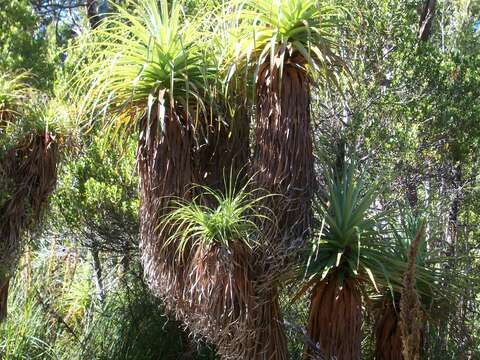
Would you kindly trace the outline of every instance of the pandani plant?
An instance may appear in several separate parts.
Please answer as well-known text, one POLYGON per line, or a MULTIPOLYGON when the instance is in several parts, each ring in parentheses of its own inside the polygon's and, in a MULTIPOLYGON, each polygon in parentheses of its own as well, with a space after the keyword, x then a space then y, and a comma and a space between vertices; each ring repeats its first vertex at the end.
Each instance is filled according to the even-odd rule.
POLYGON ((235 76, 252 76, 252 85, 254 89, 255 107, 254 150, 251 172, 258 187, 284 196, 280 199, 271 198, 275 205, 277 217, 287 238, 304 236, 309 225, 311 216, 310 203, 314 184, 313 177, 313 156, 310 117, 310 90, 313 83, 324 85, 328 83, 337 84, 337 72, 345 68, 345 64, 337 54, 337 44, 335 40, 335 33, 341 20, 341 8, 311 0, 248 0, 240 3, 238 10, 234 15, 240 20, 236 30, 236 46, 227 80, 236 79, 235 76))
POLYGON ((108 133, 116 139, 138 131, 139 136, 137 154, 141 196, 140 217, 140 245, 145 274, 150 286, 175 309, 176 298, 181 298, 182 265, 175 262, 174 250, 163 245, 170 235, 170 228, 159 228, 160 219, 166 214, 171 197, 190 198, 189 188, 194 179, 194 129, 197 123, 207 111, 206 99, 210 91, 209 84, 215 74, 214 69, 209 63, 206 49, 202 47, 202 33, 196 23, 186 18, 179 3, 174 0, 170 7, 168 1, 138 0, 128 9, 117 5, 114 13, 104 18, 101 23, 92 33, 86 49, 86 54, 94 54, 92 61, 75 74, 73 82, 80 89, 83 101, 82 114, 89 114, 92 121, 103 120, 108 133))
POLYGON ((265 199, 265 206, 274 211, 279 226, 265 223, 262 230, 266 235, 268 245, 263 252, 259 250, 256 271, 258 275, 259 302, 264 302, 263 308, 258 310, 259 315, 256 327, 265 330, 258 336, 258 343, 265 347, 266 358, 287 359, 286 341, 279 309, 277 295, 277 276, 289 268, 289 258, 303 243, 311 223, 311 202, 314 186, 312 140, 310 118, 311 86, 315 83, 321 85, 336 83, 336 73, 346 67, 338 54, 335 33, 340 23, 341 11, 339 7, 312 0, 249 0, 230 2, 238 7, 233 15, 235 27, 232 31, 237 39, 227 82, 246 76, 251 78, 255 112, 253 155, 249 170, 256 187, 264 189, 269 193, 282 195, 265 199))
MULTIPOLYGON (((339 170, 334 167, 326 170, 327 198, 319 210, 323 216, 322 226, 319 233, 313 235, 311 252, 305 269, 306 283, 296 297, 310 290, 310 305, 307 330, 310 338, 328 358, 348 359, 360 359, 360 354, 363 298, 372 288, 378 293, 381 288, 400 289, 402 282, 402 272, 405 268, 405 263, 392 257, 387 250, 388 244, 385 240, 383 228, 387 220, 386 211, 373 211, 372 207, 375 201, 378 190, 375 185, 367 184, 363 176, 357 174, 355 162, 351 162, 339 170)), ((304 357, 308 360, 313 354, 313 349, 306 347, 304 357)))
MULTIPOLYGON (((263 234, 268 229, 267 243, 287 254, 285 247, 294 237, 303 239, 310 221, 310 201, 313 182, 313 162, 309 118, 310 85, 315 79, 326 83, 334 80, 334 69, 344 66, 334 50, 333 32, 337 24, 337 8, 319 4, 315 1, 248 1, 239 5, 238 1, 227 2, 224 7, 230 9, 229 29, 237 40, 233 44, 237 49, 235 56, 222 58, 221 67, 207 40, 212 35, 204 31, 196 20, 185 16, 178 2, 140 0, 132 3, 128 10, 120 6, 93 31, 87 52, 96 56, 75 75, 74 87, 85 91, 83 113, 94 119, 103 118, 106 127, 116 134, 128 134, 139 129, 139 143, 137 153, 141 195, 140 224, 142 258, 147 279, 152 289, 164 298, 168 307, 182 314, 187 308, 185 293, 191 256, 177 257, 173 241, 167 241, 175 232, 171 226, 158 226, 171 211, 171 199, 191 200, 195 193, 192 183, 216 186, 215 163, 226 158, 234 158, 231 153, 237 143, 224 140, 233 134, 239 134, 242 160, 248 156, 248 126, 243 126, 242 120, 247 119, 248 109, 242 101, 237 102, 243 107, 233 116, 220 113, 232 109, 231 104, 219 102, 213 94, 218 94, 218 73, 222 74, 229 60, 234 63, 226 76, 227 85, 246 73, 254 80, 239 82, 253 85, 256 98, 256 122, 254 154, 249 171, 255 177, 253 188, 265 188, 267 193, 278 193, 284 197, 283 201, 262 200, 262 206, 272 207, 282 230, 262 219, 258 219, 263 234), (238 120, 239 131, 221 129, 233 119, 238 120), (212 145, 218 141, 227 151, 212 145), (207 141, 197 141, 203 132, 207 141)), ((276 295, 276 286, 271 279, 284 270, 277 256, 267 256, 271 251, 258 251, 252 262, 255 266, 255 292, 257 303, 263 296, 266 305, 257 305, 256 344, 247 358, 286 359, 286 346, 276 295), (261 291, 258 283, 267 290, 261 291)), ((222 91, 222 96, 239 97, 237 92, 222 91)), ((230 159, 219 168, 228 168, 230 159)))
POLYGON ((62 101, 42 99, 38 93, 28 83, 30 73, 13 73, 6 71, 0 75, 0 321, 6 317, 9 282, 21 254, 23 244, 28 230, 32 230, 39 222, 47 204, 48 198, 56 183, 57 165, 59 161, 59 148, 67 134, 68 124, 70 117, 69 109, 62 101))
POLYGON ((258 358, 249 351, 256 341, 255 332, 250 333, 255 314, 255 297, 253 283, 252 258, 262 236, 257 224, 259 218, 265 217, 261 204, 265 196, 260 194, 258 190, 249 190, 249 181, 240 187, 231 174, 227 177, 229 182, 224 185, 224 191, 219 191, 207 186, 196 186, 196 195, 189 201, 182 199, 174 200, 171 204, 171 210, 162 221, 162 226, 176 229, 163 245, 167 246, 174 245, 176 257, 188 264, 185 280, 184 288, 189 304, 195 311, 183 315, 183 317, 194 316, 194 320, 186 322, 195 326, 192 330, 205 336, 217 346, 217 350, 224 358, 258 358))
MULTIPOLYGON (((83 103, 81 114, 88 117, 91 122, 103 122, 107 134, 118 139, 138 131, 139 136, 137 154, 138 169, 140 177, 140 246, 145 277, 150 287, 165 303, 167 308, 199 335, 211 338, 227 358, 232 351, 223 346, 233 337, 225 318, 238 323, 245 317, 247 301, 235 286, 250 286, 241 270, 250 249, 240 244, 248 238, 241 233, 235 241, 234 246, 235 279, 220 269, 224 253, 223 246, 207 252, 205 247, 196 246, 195 239, 202 238, 197 234, 187 234, 193 239, 181 237, 185 228, 174 222, 174 218, 188 215, 186 211, 174 210, 180 205, 201 203, 202 211, 216 208, 220 189, 217 161, 223 163, 222 168, 241 168, 234 152, 236 143, 224 140, 234 131, 224 126, 229 124, 221 110, 226 106, 217 97, 220 75, 217 55, 211 49, 208 41, 210 34, 203 31, 198 21, 185 15, 179 2, 140 0, 132 3, 129 9, 119 6, 92 33, 86 49, 85 65, 73 76, 72 83, 80 90, 78 95, 83 103), (214 283, 216 279, 234 293, 229 296, 216 286, 208 303, 230 305, 236 309, 227 316, 217 308, 207 309, 194 298, 207 289, 203 286, 214 283), (182 256, 178 256, 177 237, 184 238, 182 256), (195 183, 207 186, 213 192, 207 197, 202 187, 191 185, 195 183), (201 282, 191 281, 194 274, 201 282)), ((232 193, 225 189, 228 201, 233 201, 232 193)), ((248 153, 242 144, 240 159, 248 153)), ((229 178, 236 178, 238 170, 233 170, 229 178)), ((214 220, 226 215, 237 216, 221 212, 214 220)), ((231 341, 230 348, 239 346, 231 341)))
POLYGON ((383 360, 399 360, 406 359, 403 355, 405 333, 406 329, 402 330, 407 322, 412 326, 417 322, 421 323, 420 327, 416 325, 418 332, 415 337, 415 348, 418 352, 423 343, 424 322, 428 319, 437 319, 449 304, 448 298, 455 299, 455 289, 452 287, 442 290, 440 285, 443 281, 442 274, 436 264, 442 259, 427 249, 426 232, 426 221, 419 210, 412 209, 407 206, 401 206, 398 215, 391 218, 389 222, 391 230, 388 250, 392 257, 408 265, 404 270, 402 288, 388 289, 378 296, 374 297, 374 310, 376 314, 375 333, 375 358, 383 360), (407 315, 415 317, 415 319, 401 321, 402 313, 401 301, 403 293, 408 293, 407 299, 410 303, 407 308, 407 315), (414 259, 409 258, 414 255, 414 259), (407 289, 405 283, 406 279, 407 283, 407 289))

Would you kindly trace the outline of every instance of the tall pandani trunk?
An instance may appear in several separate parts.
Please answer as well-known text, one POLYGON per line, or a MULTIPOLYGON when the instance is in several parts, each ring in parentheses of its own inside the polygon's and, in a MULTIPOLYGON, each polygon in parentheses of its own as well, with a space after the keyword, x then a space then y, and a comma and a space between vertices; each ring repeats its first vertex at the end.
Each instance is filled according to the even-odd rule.
POLYGON ((280 195, 269 198, 269 207, 275 212, 277 223, 282 225, 278 230, 280 237, 272 236, 272 241, 279 242, 285 241, 287 246, 294 239, 303 237, 309 226, 311 215, 311 200, 314 184, 312 139, 310 121, 310 88, 308 76, 300 66, 295 66, 296 62, 294 58, 285 60, 282 77, 280 77, 280 69, 267 63, 260 67, 257 83, 257 106, 255 136, 255 148, 252 163, 252 171, 256 185, 272 194, 280 195))
MULTIPOLYGON (((317 283, 312 291, 309 317, 308 322, 308 335, 314 343, 319 344, 320 350, 327 359, 333 358, 341 360, 360 360, 361 351, 362 298, 358 283, 353 279, 345 278, 341 284, 337 273, 333 273, 325 279, 317 283)), ((304 359, 311 359, 313 355, 311 348, 305 348, 304 359)))
POLYGON ((0 320, 6 317, 7 311, 7 303, 9 280, 13 274, 22 250, 22 238, 27 230, 30 230, 39 223, 48 199, 56 184, 58 156, 58 147, 53 138, 48 133, 38 134, 33 133, 28 135, 4 154, 0 154, 0 163, 2 179, 0 179, 1 191, 7 191, 7 198, 0 205, 0 320))
POLYGON ((393 302, 392 298, 388 297, 383 300, 381 305, 377 311, 377 318, 375 326, 375 336, 376 340, 375 349, 375 359, 380 360, 403 360, 402 351, 402 336, 400 327, 399 316, 400 307, 398 301, 393 302))
POLYGON ((269 284, 257 284, 256 301, 254 313, 254 329, 251 334, 254 334, 254 346, 248 349, 248 356, 244 357, 245 359, 264 360, 268 360, 272 359, 279 360, 285 360, 289 359, 287 345, 287 340, 284 329, 278 298, 277 286, 269 284), (262 285, 271 286, 262 290, 262 285))
MULTIPOLYGON (((283 71, 276 65, 272 66, 267 62, 261 65, 258 73, 256 95, 256 115, 254 152, 250 170, 255 182, 255 186, 275 195, 265 199, 265 207, 270 209, 275 217, 275 221, 262 223, 262 230, 265 236, 268 249, 258 256, 258 287, 266 289, 271 288, 266 292, 271 298, 265 301, 260 300, 261 306, 256 326, 260 329, 257 345, 263 344, 261 359, 284 359, 288 358, 287 343, 283 323, 279 308, 276 284, 278 275, 287 270, 295 251, 303 243, 310 224, 311 212, 311 200, 313 189, 313 155, 310 122, 310 84, 308 76, 302 67, 300 58, 286 56, 283 65, 283 71)), ((265 298, 260 292, 259 297, 265 298)), ((271 217, 271 213, 265 215, 271 217)))
POLYGON ((184 264, 176 260, 174 245, 165 248, 164 244, 171 235, 172 230, 167 226, 160 226, 162 219, 168 212, 172 198, 189 198, 189 188, 192 182, 192 129, 186 114, 173 108, 167 109, 164 119, 160 118, 159 107, 154 106, 150 116, 146 115, 140 123, 140 134, 137 152, 137 158, 140 181, 140 248, 145 277, 151 289, 155 293, 163 298, 170 310, 175 309, 176 303, 182 294, 182 283, 184 264))
POLYGON ((196 182, 222 191, 224 175, 238 176, 248 157, 248 122, 222 122, 217 118, 207 119, 207 114, 203 114, 193 130, 192 121, 185 112, 170 108, 162 122, 158 109, 155 105, 150 115, 142 120, 137 155, 141 191, 140 224, 141 237, 140 245, 145 275, 151 289, 162 298, 168 310, 174 312, 177 318, 185 323, 191 331, 202 336, 217 346, 218 352, 226 359, 236 359, 245 358, 245 344, 254 342, 251 331, 250 318, 253 311, 254 293, 251 277, 251 250, 239 241, 227 249, 215 245, 208 249, 202 247, 188 248, 178 257, 175 240, 165 247, 165 242, 176 232, 163 219, 171 210, 171 198, 190 199, 196 190, 190 186, 196 182))

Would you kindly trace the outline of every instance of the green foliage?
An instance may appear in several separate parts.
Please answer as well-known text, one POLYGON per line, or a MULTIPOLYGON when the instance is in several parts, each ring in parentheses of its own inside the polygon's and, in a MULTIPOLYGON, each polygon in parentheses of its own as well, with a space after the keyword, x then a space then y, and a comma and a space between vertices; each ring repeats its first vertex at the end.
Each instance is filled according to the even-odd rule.
POLYGON ((5 72, 0 75, 0 148, 4 151, 19 144, 25 137, 31 134, 41 134, 48 133, 53 136, 56 136, 60 143, 66 136, 72 136, 77 126, 74 122, 74 105, 68 105, 62 98, 53 98, 49 99, 41 93, 29 83, 31 80, 31 74, 27 72, 12 73, 10 72, 5 72))
POLYGON ((66 257, 60 262, 56 255, 58 250, 53 243, 51 248, 43 248, 34 259, 29 251, 21 263, 22 271, 18 273, 11 286, 10 309, 9 320, 0 326, 0 354, 3 359, 33 359, 37 358, 54 359, 59 359, 65 350, 61 348, 63 335, 67 341, 74 334, 67 331, 64 324, 57 323, 58 316, 67 317, 73 316, 70 331, 74 331, 76 313, 80 307, 84 311, 88 308, 89 300, 85 304, 84 299, 89 298, 92 287, 88 286, 83 292, 75 292, 74 298, 70 297, 72 283, 91 285, 88 272, 89 264, 84 262, 78 263, 77 254, 72 253, 68 254, 62 253, 66 257), (58 348, 54 345, 56 338, 60 338, 58 348), (52 271, 59 265, 62 271, 52 271), (55 306, 50 303, 51 299, 56 299, 55 306))
POLYGON ((64 100, 57 98, 47 99, 39 97, 32 99, 31 104, 22 104, 27 110, 15 121, 14 126, 7 127, 5 133, 9 136, 11 141, 15 140, 19 140, 23 137, 29 134, 41 134, 48 133, 52 136, 61 144, 65 141, 67 137, 70 137, 69 141, 73 141, 77 128, 74 115, 75 107, 67 104, 64 100))
POLYGON ((162 229, 169 228, 175 229, 163 246, 175 244, 177 255, 181 258, 187 248, 199 246, 209 249, 214 246, 219 246, 227 251, 233 242, 241 242, 251 248, 260 241, 258 224, 258 220, 271 221, 261 214, 261 203, 265 196, 260 196, 258 191, 248 191, 249 183, 237 190, 233 181, 226 187, 225 193, 214 190, 206 186, 197 186, 193 190, 199 190, 200 194, 196 196, 190 201, 180 199, 171 201, 171 211, 165 216, 160 225, 162 229))
MULTIPOLYGON (((399 216, 391 220, 399 222, 398 224, 392 223, 390 225, 392 229, 393 243, 390 249, 391 249, 397 258, 407 262, 408 258, 408 252, 413 241, 414 240, 421 225, 426 220, 422 217, 407 205, 403 205, 400 209, 399 216)), ((417 264, 425 267, 428 255, 427 250, 427 246, 425 234, 423 234, 421 241, 418 247, 417 256, 417 264)))
POLYGON ((0 74, 0 121, 6 121, 18 115, 21 110, 22 102, 27 102, 30 90, 27 84, 27 81, 29 74, 25 72, 11 73, 5 71, 0 74))
MULTIPOLYGON (((345 66, 343 62, 336 52, 338 46, 335 36, 335 32, 339 25, 342 16, 341 7, 324 2, 320 4, 314 0, 280 0, 276 1, 264 0, 253 0, 239 3, 238 13, 234 15, 241 20, 235 46, 235 63, 241 68, 246 64, 255 66, 257 74, 259 64, 268 63, 273 67, 276 63, 282 73, 284 59, 293 56, 300 56, 302 60, 311 70, 311 76, 317 77, 328 82, 338 83, 332 68, 345 66)), ((233 68, 230 74, 234 74, 235 68, 233 68)))
MULTIPOLYGON (((385 227, 392 215, 384 211, 373 211, 372 207, 379 192, 373 185, 368 186, 363 177, 356 175, 355 163, 351 162, 339 175, 333 171, 327 175, 328 198, 323 208, 323 217, 322 224, 318 238, 313 241, 312 253, 307 264, 306 274, 309 278, 324 280, 331 272, 337 271, 342 280, 351 276, 361 282, 368 280, 378 293, 383 288, 388 288, 392 293, 401 291, 403 275, 406 269, 406 258, 408 251, 407 243, 413 241, 407 233, 394 232, 394 244, 388 241, 389 235, 385 227), (401 255, 397 253, 403 250, 407 251, 401 255)), ((418 264, 416 273, 419 290, 422 294, 432 295, 433 289, 439 279, 434 271, 425 269, 424 264, 418 264)))
POLYGON ((0 68, 6 68, 14 70, 29 70, 33 74, 39 77, 34 79, 40 87, 46 88, 52 85, 53 75, 53 66, 49 60, 48 51, 48 43, 45 32, 39 27, 39 20, 32 8, 29 1, 25 0, 0 0, 0 68))
POLYGON ((197 23, 183 16, 181 5, 175 1, 170 7, 166 0, 161 0, 159 6, 155 0, 142 0, 137 2, 132 10, 118 6, 116 12, 103 20, 101 25, 93 34, 90 50, 97 55, 94 62, 90 63, 75 74, 75 86, 88 89, 83 110, 87 115, 90 111, 102 114, 106 112, 114 115, 106 119, 116 133, 119 129, 132 130, 136 123, 143 115, 152 111, 154 106, 158 106, 162 121, 169 108, 183 109, 188 116, 205 110, 204 101, 209 91, 209 82, 213 76, 215 68, 208 62, 208 55, 202 45, 202 33, 197 23))
MULTIPOLYGON (((101 307, 99 316, 93 319, 86 327, 82 339, 85 346, 81 351, 80 359, 89 359, 108 360, 113 358, 123 360, 178 359, 189 345, 189 338, 179 330, 179 324, 169 318, 161 312, 161 305, 146 290, 134 285, 111 294, 105 303, 101 307)), ((201 353, 194 358, 200 360, 214 359, 207 348, 200 349, 201 353)))
POLYGON ((294 290, 290 288, 283 289, 282 293, 280 294, 279 301, 284 321, 288 322, 289 326, 286 326, 286 333, 288 341, 288 351, 290 360, 297 360, 302 358, 304 350, 304 335, 302 325, 307 323, 308 319, 309 305, 309 300, 307 295, 305 295, 300 299, 296 301, 292 301, 292 293, 296 292, 301 284, 301 283, 294 286, 294 290))
POLYGON ((382 234, 380 228, 382 221, 385 221, 385 213, 374 213, 371 208, 375 199, 377 192, 374 187, 367 188, 364 178, 356 176, 354 163, 350 163, 339 175, 333 172, 327 175, 328 199, 324 209, 324 218, 318 239, 313 242, 312 254, 307 269, 308 274, 323 279, 334 270, 338 268, 342 277, 360 277, 367 276, 376 288, 378 279, 374 275, 383 277, 388 284, 392 275, 386 268, 384 264, 384 244, 381 240, 382 234))
POLYGON ((101 249, 118 252, 130 251, 136 248, 138 233, 138 216, 139 202, 135 169, 135 144, 131 138, 123 149, 116 147, 105 147, 104 140, 100 134, 92 136, 84 141, 76 155, 72 154, 68 161, 62 169, 57 190, 53 197, 53 211, 59 215, 53 218, 53 227, 62 232, 66 229, 80 237, 83 242, 101 249))
POLYGON ((0 326, 0 358, 5 359, 43 359, 96 360, 118 359, 125 360, 178 359, 189 347, 193 358, 200 360, 215 359, 210 349, 202 345, 198 345, 199 353, 195 353, 195 345, 179 327, 178 324, 167 317, 162 311, 161 303, 148 292, 141 280, 133 274, 126 274, 122 281, 116 274, 119 268, 115 267, 105 277, 110 280, 107 295, 103 303, 97 301, 92 278, 93 270, 83 250, 71 244, 67 246, 45 243, 38 251, 28 252, 22 261, 22 269, 17 275, 12 285, 10 301, 11 313, 7 321, 0 326))
MULTIPOLYGON (((14 302, 24 310, 21 314, 16 313, 11 316, 15 318, 4 324, 0 330, 2 337, 0 343, 0 354, 3 359, 58 359, 54 348, 45 341, 46 335, 56 329, 45 329, 45 318, 41 308, 37 303, 33 296, 27 296, 23 300, 15 298, 14 302), (47 334, 44 330, 49 330, 47 334)), ((14 293, 12 296, 20 296, 14 293)))
MULTIPOLYGON (((407 210, 386 217, 378 208, 390 210, 408 202, 428 219, 427 232, 418 259, 417 283, 426 306, 444 312, 442 321, 426 320, 425 357, 442 360, 463 356, 478 357, 480 320, 478 316, 480 254, 476 240, 480 235, 480 201, 478 181, 479 147, 480 36, 472 30, 480 8, 474 2, 438 0, 430 40, 422 42, 417 39, 420 1, 350 0, 340 2, 304 0, 250 1, 117 1, 97 31, 90 33, 83 5, 51 24, 50 14, 35 13, 27 0, 0 0, 0 85, 0 109, 3 119, 14 114, 17 121, 0 124, 0 156, 27 133, 49 129, 62 135, 71 130, 75 116, 93 123, 91 132, 83 134, 81 146, 65 160, 49 218, 50 230, 62 237, 61 246, 71 248, 66 233, 76 242, 97 246, 114 269, 114 255, 137 254, 138 214, 139 204, 135 171, 135 140, 129 137, 123 150, 109 146, 113 139, 100 130, 102 120, 116 132, 122 130, 135 134, 138 119, 152 111, 168 111, 170 106, 186 111, 192 122, 218 98, 218 77, 253 89, 259 65, 275 65, 293 54, 302 58, 314 85, 323 85, 327 79, 341 85, 338 89, 312 85, 312 125, 319 153, 328 153, 334 159, 340 156, 337 144, 352 144, 358 157, 370 164, 358 178, 356 171, 319 183, 319 194, 327 188, 329 203, 316 213, 315 244, 307 275, 321 278, 336 270, 379 288, 381 294, 391 297, 400 287, 407 251, 420 220, 407 210), (350 76, 330 75, 329 69, 345 66, 339 56, 348 64, 350 76), (67 41, 71 44, 66 59, 59 55, 67 41), (58 98, 35 89, 57 89, 58 98), (64 73, 73 73, 74 79, 65 86, 64 73), (381 189, 369 184, 379 181, 387 185, 381 189), (442 300, 450 296, 454 306, 442 300)), ((127 287, 111 286, 122 276, 110 274, 105 278, 108 290, 103 305, 96 300, 87 253, 83 250, 77 261, 51 261, 48 248, 37 253, 32 278, 26 264, 13 284, 10 320, 0 328, 0 357, 8 359, 34 358, 97 359, 151 357, 153 353, 167 357, 183 350, 185 337, 161 313, 153 311, 159 305, 142 288, 137 277, 128 277, 127 287), (51 308, 64 319, 75 335, 51 312, 51 308), (41 305, 32 282, 49 306, 41 305)), ((247 191, 224 194, 202 188, 192 202, 173 201, 175 216, 168 220, 184 243, 193 234, 197 245, 226 247, 234 241, 245 241, 254 248, 259 235, 255 226, 257 207, 248 205, 256 197, 247 191)), ((290 303, 292 288, 281 288, 284 317, 292 324, 304 324, 308 299, 290 303)), ((299 358, 304 344, 296 332, 288 329, 291 357, 299 358)), ((0 167, 0 205, 11 196, 12 182, 4 178, 0 167)), ((245 101, 243 94, 227 97, 225 107, 235 110, 245 101)), ((371 331, 364 325, 365 338, 371 339, 371 331)), ((45 235, 32 234, 33 244, 45 235)), ((245 112, 255 115, 254 107, 245 112)))

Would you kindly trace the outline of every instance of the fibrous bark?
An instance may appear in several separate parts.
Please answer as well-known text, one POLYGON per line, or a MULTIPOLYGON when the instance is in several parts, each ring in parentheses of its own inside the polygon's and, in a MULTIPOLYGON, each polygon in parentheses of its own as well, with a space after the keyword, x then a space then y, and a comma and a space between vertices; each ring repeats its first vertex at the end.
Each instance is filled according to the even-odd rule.
POLYGON ((287 339, 285 333, 280 307, 278 299, 277 286, 273 286, 269 289, 261 289, 256 298, 256 306, 254 315, 255 319, 253 323, 254 345, 248 352, 247 359, 262 360, 268 360, 272 359, 279 360, 288 360, 287 339))
POLYGON ((198 182, 214 187, 219 187, 223 177, 213 165, 212 160, 225 164, 225 171, 230 171, 230 164, 238 158, 233 154, 232 143, 223 138, 227 131, 217 132, 210 128, 210 139, 218 138, 219 145, 208 144, 200 151, 194 147, 193 129, 186 114, 171 108, 164 120, 157 115, 161 112, 155 109, 149 118, 145 117, 142 122, 137 155, 141 184, 140 228, 141 232, 140 245, 145 276, 151 289, 162 298, 168 310, 187 325, 194 334, 199 335, 216 345, 218 353, 225 359, 249 358, 244 356, 244 344, 253 342, 254 337, 248 331, 254 328, 249 324, 253 310, 254 296, 250 261, 252 257, 250 249, 240 241, 234 243, 227 249, 217 245, 207 249, 200 245, 189 247, 179 256, 177 252, 175 241, 164 244, 175 235, 176 230, 164 222, 165 216, 172 210, 170 200, 174 198, 192 199, 192 184, 198 182), (206 177, 199 178, 203 171, 208 172, 206 177))
POLYGON ((286 241, 287 245, 292 239, 304 236, 310 224, 311 214, 311 200, 314 182, 313 173, 313 153, 310 123, 310 88, 308 76, 295 59, 285 59, 282 76, 279 68, 266 63, 260 67, 257 83, 257 107, 255 131, 255 147, 251 172, 254 176, 256 186, 265 190, 269 193, 279 195, 270 198, 268 206, 273 210, 277 218, 277 222, 280 226, 277 234, 268 234, 272 240, 277 242, 286 241))
POLYGON ((259 305, 258 321, 256 325, 260 330, 256 350, 253 356, 259 355, 258 359, 277 359, 282 360, 288 358, 287 343, 279 305, 276 285, 278 275, 288 270, 292 257, 303 242, 309 228, 311 219, 311 198, 313 191, 313 154, 310 124, 310 83, 300 57, 290 56, 285 53, 279 53, 279 58, 283 58, 283 68, 266 62, 260 66, 257 79, 255 137, 254 152, 250 170, 255 186, 273 195, 265 199, 264 206, 272 211, 265 216, 275 217, 274 221, 268 221, 261 224, 266 246, 265 251, 260 250, 256 268, 259 305))
POLYGON ((399 317, 400 308, 399 301, 394 301, 388 296, 382 303, 378 312, 378 317, 375 326, 375 336, 376 340, 375 349, 375 359, 380 360, 403 360, 402 351, 402 341, 399 317))
POLYGON ((249 122, 245 112, 239 109, 234 117, 211 116, 208 118, 204 118, 197 131, 197 142, 194 157, 195 164, 194 179, 195 183, 206 185, 216 190, 225 191, 225 185, 230 185, 230 182, 240 188, 246 179, 246 166, 249 156, 249 122))
MULTIPOLYGON (((309 318, 308 323, 308 333, 313 342, 318 343, 321 350, 328 359, 333 358, 345 360, 359 360, 361 353, 362 297, 356 280, 347 278, 341 283, 337 273, 333 273, 325 279, 317 283, 312 292, 309 318)), ((306 348, 304 359, 308 359, 311 354, 311 350, 306 348)))
POLYGON ((1 184, 1 191, 7 191, 7 198, 0 205, 0 320, 7 315, 7 301, 9 280, 15 270, 22 248, 22 238, 27 230, 38 224, 48 199, 56 184, 58 153, 57 145, 52 137, 47 133, 40 134, 32 133, 23 138, 20 142, 9 149, 4 154, 0 154, 1 184))
POLYGON ((227 249, 217 245, 207 249, 202 246, 192 249, 192 257, 189 262, 184 291, 184 300, 188 303, 183 308, 179 308, 178 312, 184 320, 195 333, 203 335, 206 339, 216 345, 218 353, 225 359, 249 359, 249 348, 252 347, 256 338, 255 333, 251 333, 254 311, 255 301, 251 267, 249 263, 252 255, 250 250, 241 242, 236 242, 227 249))
POLYGON ((137 153, 137 157, 140 180, 140 193, 141 197, 140 212, 140 248, 145 277, 150 287, 174 307, 176 300, 181 297, 183 272, 184 264, 178 261, 173 246, 165 247, 165 242, 171 235, 171 229, 164 227, 160 228, 161 220, 169 211, 169 204, 172 198, 189 198, 189 187, 192 182, 192 130, 187 118, 181 111, 170 108, 164 118, 160 117, 160 110, 156 105, 150 116, 146 115, 140 125, 140 135, 137 153))

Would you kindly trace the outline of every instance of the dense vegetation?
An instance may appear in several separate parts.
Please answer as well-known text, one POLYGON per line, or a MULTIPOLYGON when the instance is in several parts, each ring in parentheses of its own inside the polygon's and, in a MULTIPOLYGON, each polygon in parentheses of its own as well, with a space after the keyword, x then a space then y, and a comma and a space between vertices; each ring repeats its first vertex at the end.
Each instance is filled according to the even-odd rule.
POLYGON ((480 4, 472 0, 119 0, 113 1, 89 0, 0 0, 0 359, 274 359, 480 359, 480 187, 480 4))

